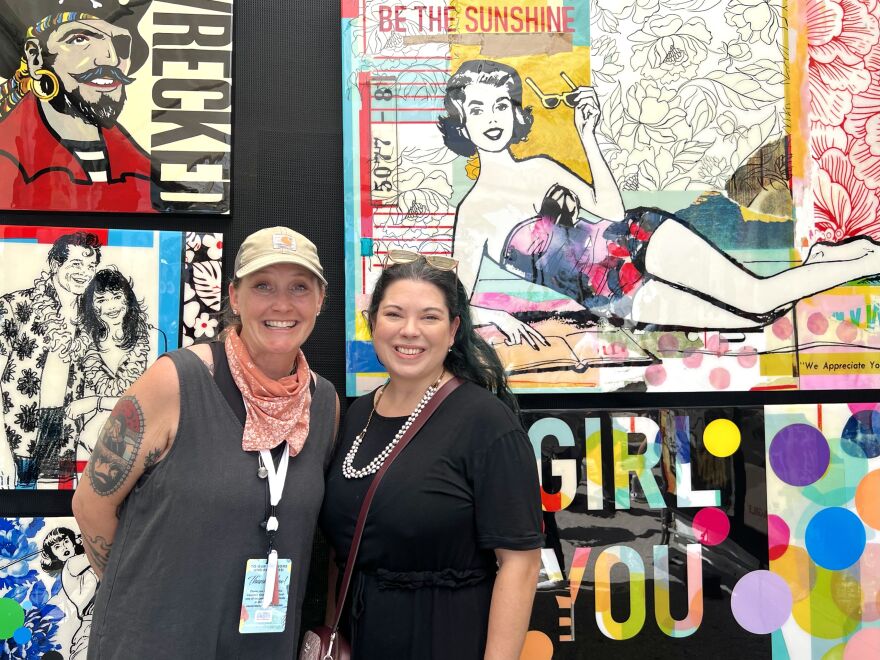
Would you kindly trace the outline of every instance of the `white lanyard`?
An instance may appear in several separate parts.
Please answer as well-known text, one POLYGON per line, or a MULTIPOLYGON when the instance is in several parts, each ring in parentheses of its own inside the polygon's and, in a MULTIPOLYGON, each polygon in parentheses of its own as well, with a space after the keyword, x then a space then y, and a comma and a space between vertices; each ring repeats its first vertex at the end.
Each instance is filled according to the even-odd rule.
POLYGON ((270 541, 270 548, 267 563, 267 568, 262 607, 267 608, 273 599, 277 578, 278 553, 273 546, 273 537, 279 526, 276 515, 276 507, 281 499, 286 479, 289 461, 289 445, 285 442, 285 448, 278 465, 277 471, 270 450, 260 450, 263 465, 267 471, 267 477, 270 499, 271 513, 266 523, 266 531, 270 541))

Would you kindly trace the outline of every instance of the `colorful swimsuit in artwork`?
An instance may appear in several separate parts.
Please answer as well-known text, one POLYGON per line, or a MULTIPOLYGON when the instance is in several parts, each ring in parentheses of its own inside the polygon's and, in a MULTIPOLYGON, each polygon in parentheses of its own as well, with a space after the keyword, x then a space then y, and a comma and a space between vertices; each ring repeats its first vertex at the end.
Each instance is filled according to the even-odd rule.
POLYGON ((502 267, 527 280, 555 290, 575 300, 597 316, 626 320, 630 315, 633 297, 641 285, 650 278, 645 269, 645 255, 649 239, 660 223, 672 217, 656 210, 638 209, 627 212, 623 220, 591 222, 584 220, 565 222, 558 213, 547 212, 546 204, 539 215, 519 223, 508 235, 502 253, 502 267))

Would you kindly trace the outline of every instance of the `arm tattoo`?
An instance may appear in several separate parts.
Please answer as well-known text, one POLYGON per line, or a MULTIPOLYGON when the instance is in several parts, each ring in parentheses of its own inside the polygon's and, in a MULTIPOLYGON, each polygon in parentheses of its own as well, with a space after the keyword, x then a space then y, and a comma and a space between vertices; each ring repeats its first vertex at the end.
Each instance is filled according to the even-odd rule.
POLYGON ((85 542, 87 553, 93 567, 103 574, 107 565, 110 551, 112 547, 112 543, 108 543, 103 537, 99 536, 94 537, 84 534, 83 537, 85 542))
POLYGON ((145 471, 154 466, 158 461, 159 457, 162 453, 160 449, 155 448, 150 451, 147 454, 144 461, 144 469, 145 471))
POLYGON ((126 396, 119 399, 110 416, 102 428, 86 469, 93 488, 98 495, 105 496, 112 494, 119 489, 131 471, 137 457, 144 432, 145 420, 140 406, 135 396, 126 396))

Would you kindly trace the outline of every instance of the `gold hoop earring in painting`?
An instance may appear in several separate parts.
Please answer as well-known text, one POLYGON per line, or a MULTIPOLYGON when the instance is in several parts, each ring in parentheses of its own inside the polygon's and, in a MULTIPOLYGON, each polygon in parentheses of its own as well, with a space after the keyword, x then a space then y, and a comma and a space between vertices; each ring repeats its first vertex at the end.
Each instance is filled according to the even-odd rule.
POLYGON ((47 69, 40 69, 35 72, 41 76, 39 79, 32 79, 31 84, 31 90, 38 99, 45 101, 50 101, 56 97, 60 90, 60 83, 56 75, 51 71, 47 69), (47 93, 43 90, 42 85, 44 79, 48 79, 52 83, 53 87, 51 91, 47 93))

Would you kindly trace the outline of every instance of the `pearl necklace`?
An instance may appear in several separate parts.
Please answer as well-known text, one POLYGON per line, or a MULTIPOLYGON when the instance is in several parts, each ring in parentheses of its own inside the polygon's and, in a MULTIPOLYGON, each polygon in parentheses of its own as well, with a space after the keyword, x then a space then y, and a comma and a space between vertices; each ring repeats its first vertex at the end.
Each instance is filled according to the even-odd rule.
POLYGON ((419 402, 393 438, 377 456, 364 467, 359 469, 353 468, 353 462, 368 429, 374 413, 385 390, 387 383, 382 388, 378 394, 365 426, 362 431, 358 434, 343 461, 342 470, 344 477, 351 479, 360 478, 377 472, 403 436, 439 388, 440 382, 445 372, 445 369, 435 382, 428 387, 419 402))

